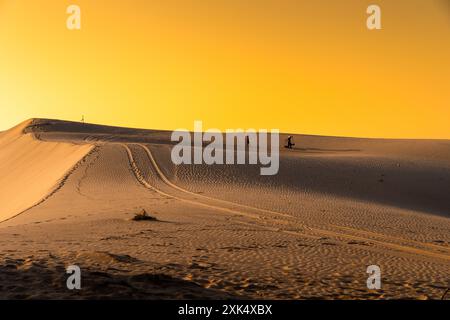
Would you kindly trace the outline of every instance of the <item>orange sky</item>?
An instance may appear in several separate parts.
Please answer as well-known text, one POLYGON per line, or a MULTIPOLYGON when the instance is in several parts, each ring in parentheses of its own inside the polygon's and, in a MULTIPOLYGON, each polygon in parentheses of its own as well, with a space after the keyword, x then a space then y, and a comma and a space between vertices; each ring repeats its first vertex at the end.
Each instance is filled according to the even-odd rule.
POLYGON ((136 127, 163 129, 192 128, 194 120, 204 120, 204 128, 277 128, 284 132, 367 137, 450 138, 450 7, 446 0, 416 0, 376 1, 354 0, 339 1, 261 0, 94 0, 0 0, 0 129, 5 129, 31 117, 43 117, 77 120, 84 114, 87 122, 136 127), (369 31, 366 27, 366 8, 373 2, 382 7, 382 31, 369 31), (66 27, 66 7, 71 4, 80 5, 82 12, 82 30, 69 32, 66 27))

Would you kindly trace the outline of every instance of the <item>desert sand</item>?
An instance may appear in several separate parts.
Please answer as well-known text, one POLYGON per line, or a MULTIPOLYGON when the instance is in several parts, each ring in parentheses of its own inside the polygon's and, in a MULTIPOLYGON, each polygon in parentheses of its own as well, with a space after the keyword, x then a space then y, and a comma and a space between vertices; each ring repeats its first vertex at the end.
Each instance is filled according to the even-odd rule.
POLYGON ((0 299, 86 299, 90 298, 187 299, 245 299, 440 299, 450 284, 450 140, 397 140, 348 138, 294 135, 296 146, 293 150, 281 149, 279 174, 275 176, 259 176, 259 166, 243 165, 174 165, 170 158, 170 132, 121 128, 45 119, 32 119, 0 134, 0 299), (82 268, 82 291, 71 291, 66 288, 66 267, 75 264, 82 268), (379 265, 382 272, 382 289, 367 290, 368 265, 379 265), (151 221, 134 221, 133 217, 143 209, 157 220, 151 221))

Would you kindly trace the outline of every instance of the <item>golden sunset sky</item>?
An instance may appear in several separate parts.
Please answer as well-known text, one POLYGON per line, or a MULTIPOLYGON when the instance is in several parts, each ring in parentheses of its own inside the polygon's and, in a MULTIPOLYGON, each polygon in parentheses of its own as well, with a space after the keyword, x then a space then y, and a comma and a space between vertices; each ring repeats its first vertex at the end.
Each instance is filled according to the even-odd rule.
POLYGON ((446 0, 341 0, 316 1, 285 0, 32 0, 0 0, 0 131, 29 118, 44 117, 79 121, 84 114, 87 122, 123 126, 172 130, 178 128, 192 129, 194 120, 203 120, 205 128, 277 128, 284 132, 344 136, 402 138, 450 138, 450 6, 446 0), (373 3, 380 5, 382 12, 382 30, 369 31, 366 27, 366 7, 373 3), (72 32, 66 28, 66 9, 71 3, 81 6, 82 30, 72 32))

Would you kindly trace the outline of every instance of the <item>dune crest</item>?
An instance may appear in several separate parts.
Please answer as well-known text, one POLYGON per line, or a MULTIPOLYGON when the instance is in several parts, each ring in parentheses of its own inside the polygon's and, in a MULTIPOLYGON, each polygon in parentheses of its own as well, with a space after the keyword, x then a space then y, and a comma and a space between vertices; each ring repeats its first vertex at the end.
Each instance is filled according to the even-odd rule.
POLYGON ((7 131, 0 134, 0 202, 2 206, 0 212, 0 222, 13 217, 36 204, 56 187, 65 174, 94 147, 90 145, 77 145, 61 142, 44 142, 35 138, 33 133, 24 133, 25 129, 32 124, 34 120, 30 119, 7 131))

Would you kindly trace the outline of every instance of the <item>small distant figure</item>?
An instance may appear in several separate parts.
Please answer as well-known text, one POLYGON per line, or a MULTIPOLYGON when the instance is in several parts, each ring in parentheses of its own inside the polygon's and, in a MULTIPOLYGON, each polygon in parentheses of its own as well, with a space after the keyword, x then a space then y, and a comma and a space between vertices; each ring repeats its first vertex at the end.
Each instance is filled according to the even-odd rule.
POLYGON ((293 143, 293 136, 289 136, 287 139, 287 143, 286 148, 290 149, 294 148, 292 147, 295 146, 295 143, 293 143))
POLYGON ((82 117, 81 122, 84 123, 85 122, 84 115, 82 115, 82 117))

